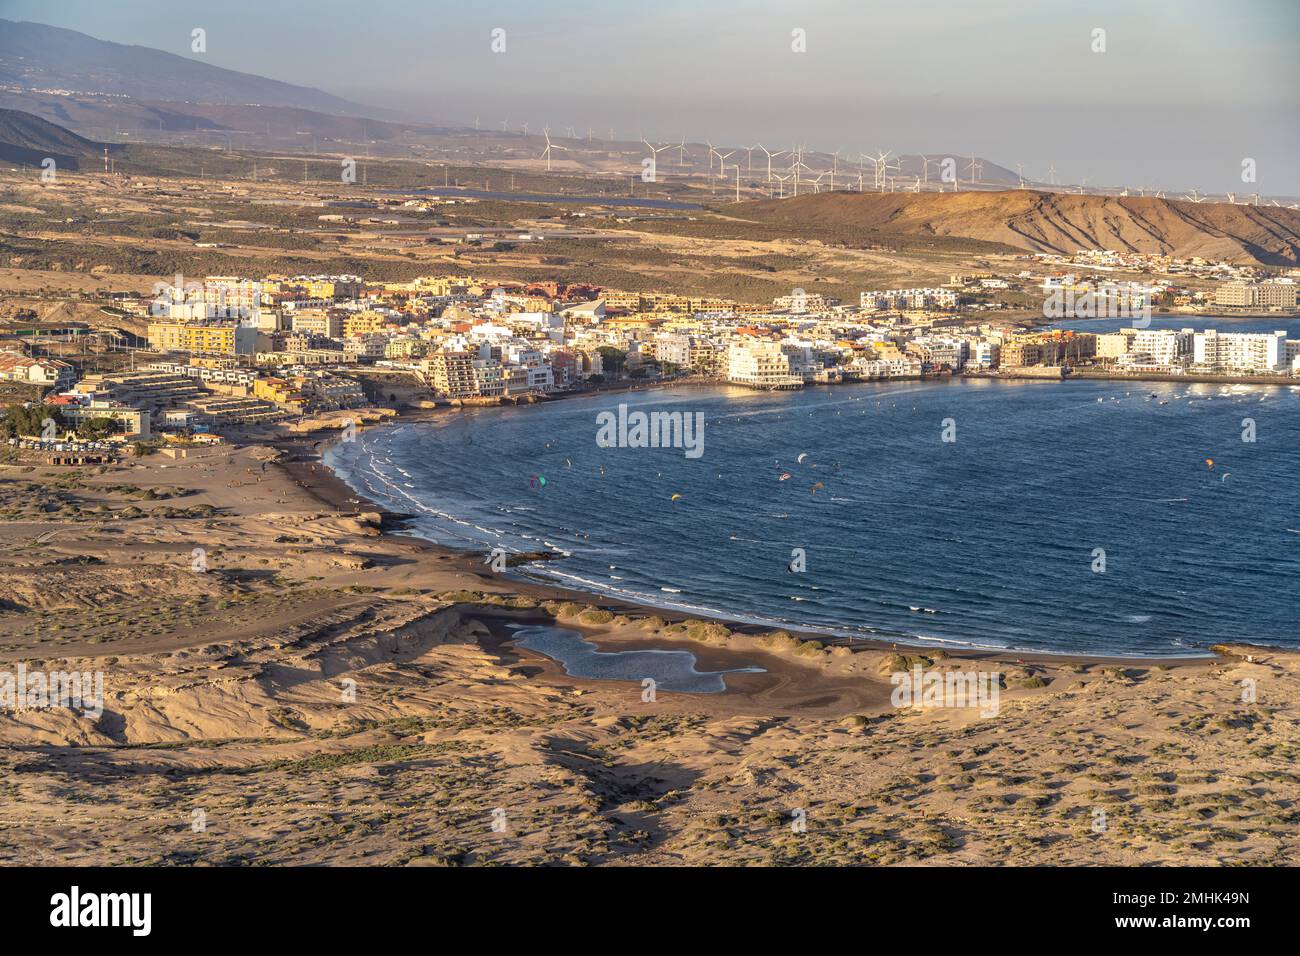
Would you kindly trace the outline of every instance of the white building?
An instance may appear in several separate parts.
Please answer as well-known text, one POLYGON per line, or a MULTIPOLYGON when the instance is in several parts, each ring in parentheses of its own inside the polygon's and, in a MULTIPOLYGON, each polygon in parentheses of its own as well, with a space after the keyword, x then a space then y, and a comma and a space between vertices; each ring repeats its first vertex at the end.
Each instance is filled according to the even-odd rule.
POLYGON ((786 339, 780 343, 780 348, 786 357, 790 375, 798 377, 805 383, 814 381, 818 373, 822 371, 824 366, 814 355, 811 345, 786 339))
POLYGON ((764 340, 729 343, 727 355, 727 380, 735 384, 764 389, 793 389, 803 387, 804 377, 792 373, 789 357, 779 344, 764 340))
POLYGON ((75 369, 69 364, 60 360, 45 358, 32 358, 22 353, 14 351, 0 352, 0 379, 44 386, 53 386, 57 391, 70 386, 76 379, 75 369))
POLYGON ((995 368, 998 364, 1000 348, 997 343, 986 340, 979 340, 970 343, 970 350, 969 363, 979 368, 995 368))
POLYGON ((878 291, 874 290, 861 293, 860 304, 862 308, 877 310, 905 309, 910 310, 933 309, 953 309, 957 307, 958 294, 956 290, 941 288, 910 288, 878 291))
POLYGON ((552 367, 548 364, 526 366, 527 380, 527 387, 531 390, 548 391, 554 389, 554 379, 552 367))
POLYGON ((1192 329, 1172 330, 1144 329, 1134 329, 1127 353, 1128 357, 1140 364, 1164 367, 1185 367, 1192 354, 1194 332, 1192 329))
POLYGON ((1268 333, 1221 333, 1215 330, 1194 333, 1193 362, 1209 370, 1245 373, 1260 373, 1288 371, 1286 337, 1285 330, 1268 333))
POLYGON ((1220 284, 1215 291, 1215 304, 1220 306, 1266 308, 1294 309, 1297 304, 1297 285, 1290 279, 1254 283, 1243 281, 1231 281, 1220 284))

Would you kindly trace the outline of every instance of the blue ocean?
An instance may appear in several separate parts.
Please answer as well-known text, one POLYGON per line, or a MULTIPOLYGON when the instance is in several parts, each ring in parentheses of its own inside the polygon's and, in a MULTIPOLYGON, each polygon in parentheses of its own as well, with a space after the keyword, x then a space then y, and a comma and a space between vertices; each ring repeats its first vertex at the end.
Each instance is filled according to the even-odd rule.
POLYGON ((1155 383, 958 381, 869 383, 764 394, 724 386, 642 390, 513 407, 448 412, 435 421, 378 426, 329 451, 326 461, 359 492, 392 509, 416 515, 410 530, 443 545, 480 550, 561 550, 565 559, 531 564, 523 573, 570 587, 692 613, 846 636, 921 644, 1143 656, 1187 655, 1222 640, 1300 645, 1300 387, 1155 383), (703 413, 704 454, 692 459, 680 448, 598 447, 597 415, 624 403, 629 411, 703 413))

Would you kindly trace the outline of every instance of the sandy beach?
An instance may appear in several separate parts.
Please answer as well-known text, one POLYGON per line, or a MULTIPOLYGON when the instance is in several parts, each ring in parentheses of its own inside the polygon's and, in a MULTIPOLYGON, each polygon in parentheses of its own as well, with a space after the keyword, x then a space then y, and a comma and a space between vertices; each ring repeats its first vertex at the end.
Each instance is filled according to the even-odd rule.
POLYGON ((401 522, 354 494, 318 460, 330 431, 247 442, 203 458, 170 460, 156 454, 101 469, 0 465, 6 499, 0 524, 0 669, 102 671, 106 701, 98 718, 63 709, 0 711, 0 758, 6 798, 0 809, 0 860, 7 864, 195 863, 554 864, 1295 864, 1300 653, 1266 648, 1221 647, 1213 658, 1151 661, 825 645, 782 632, 699 621, 493 574, 478 555, 450 552, 401 532, 401 522), (723 694, 660 693, 647 703, 637 682, 571 678, 555 660, 513 644, 510 625, 562 625, 604 650, 686 649, 704 670, 762 667, 762 673, 728 674, 723 694), (890 674, 915 667, 1001 674, 1000 711, 990 718, 971 708, 893 706, 890 674))

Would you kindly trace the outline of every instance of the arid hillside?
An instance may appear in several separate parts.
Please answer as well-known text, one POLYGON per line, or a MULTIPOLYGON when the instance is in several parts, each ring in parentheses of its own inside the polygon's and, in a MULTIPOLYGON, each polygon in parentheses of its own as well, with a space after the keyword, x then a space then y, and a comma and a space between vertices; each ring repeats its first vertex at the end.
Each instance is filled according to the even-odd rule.
POLYGON ((941 193, 823 193, 782 200, 763 200, 730 207, 734 215, 770 224, 793 225, 801 221, 842 228, 847 234, 860 230, 862 237, 919 236, 958 237, 1000 243, 1029 251, 1071 253, 1082 248, 1100 248, 1275 265, 1300 265, 1300 212, 1279 206, 1177 201, 1156 198, 1097 196, 1015 190, 999 192, 941 193))
POLYGON ((54 158, 59 168, 75 170, 88 163, 93 167, 106 147, 113 155, 122 152, 124 147, 95 142, 84 138, 32 114, 16 110, 0 109, 0 161, 22 165, 39 166, 46 157, 54 158))

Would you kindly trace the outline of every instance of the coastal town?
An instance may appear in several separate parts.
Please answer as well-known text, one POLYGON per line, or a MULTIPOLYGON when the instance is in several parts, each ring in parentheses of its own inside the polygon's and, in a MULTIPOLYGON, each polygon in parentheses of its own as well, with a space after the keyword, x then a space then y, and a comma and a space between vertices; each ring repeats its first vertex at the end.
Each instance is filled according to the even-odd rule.
POLYGON ((416 408, 535 400, 603 387, 695 380, 775 391, 849 382, 968 375, 1057 378, 1076 375, 1237 378, 1280 383, 1300 380, 1300 342, 1284 330, 1243 332, 1180 311, 1201 327, 1152 328, 1153 307, 1204 308, 1225 317, 1244 308, 1285 319, 1296 314, 1297 270, 1267 277, 1223 263, 1185 262, 1093 251, 1071 257, 1032 256, 1057 271, 954 277, 943 287, 869 290, 849 304, 797 289, 766 304, 553 282, 497 282, 468 275, 424 276, 408 282, 377 282, 350 275, 182 278, 157 284, 151 295, 115 293, 100 314, 140 333, 120 332, 104 347, 102 335, 82 322, 58 328, 10 327, 0 355, 0 381, 33 386, 58 427, 41 435, 9 433, 10 444, 93 454, 110 442, 211 443, 221 433, 344 410, 398 404, 416 408), (1043 299, 1042 322, 1009 317, 1004 306, 987 295, 1007 291, 1043 299), (1158 277, 1108 284, 1095 270, 1157 271, 1158 277), (1177 275, 1218 276, 1210 288, 1184 289, 1177 275), (1087 331, 1089 319, 1123 319, 1110 331, 1087 331))
POLYGON ((811 867, 842 882, 841 867, 887 912, 941 899, 952 919, 1043 940, 1157 927, 1231 931, 1281 921, 1273 869, 1297 865, 1300 647, 1293 582, 1300 579, 1300 173, 1293 121, 1300 9, 1277 1, 1170 12, 1159 4, 724 4, 462 4, 302 5, 10 0, 0 12, 0 868, 15 928, 188 942, 198 901, 239 899, 211 936, 374 945, 371 916, 320 914, 320 899, 382 905, 387 923, 421 925, 432 890, 467 899, 468 867, 702 868, 811 867))

